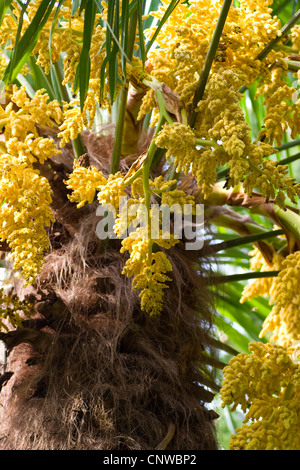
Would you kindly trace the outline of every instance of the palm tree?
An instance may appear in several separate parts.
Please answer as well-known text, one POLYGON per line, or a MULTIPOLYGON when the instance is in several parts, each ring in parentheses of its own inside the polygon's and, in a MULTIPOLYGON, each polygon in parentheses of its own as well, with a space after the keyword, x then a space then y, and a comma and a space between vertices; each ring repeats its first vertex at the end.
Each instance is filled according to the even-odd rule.
MULTIPOLYGON (((221 405, 223 372, 231 359, 249 353, 249 343, 273 344, 269 333, 260 334, 272 309, 269 302, 286 259, 299 251, 300 230, 297 202, 300 190, 296 183, 299 154, 297 92, 300 47, 297 2, 278 0, 268 7, 268 1, 230 1, 111 1, 83 0, 37 1, 5 0, 0 7, 3 94, 0 108, 1 222, 3 281, 0 318, 2 351, 0 449, 216 450, 228 446, 228 441, 244 417, 245 410, 231 411, 230 404, 221 405), (162 214, 155 219, 155 206, 192 207, 190 222, 195 229, 199 206, 204 227, 192 240, 183 229, 184 236, 177 240, 174 231, 185 228, 183 217, 177 226, 176 211, 171 211, 169 229, 163 233, 162 214), (135 203, 147 208, 145 227, 129 214, 135 203), (104 221, 110 225, 109 210, 113 210, 117 225, 111 224, 110 236, 103 236, 104 221), (158 220, 158 234, 149 236, 150 222, 158 220), (120 196, 126 199, 125 207, 119 206, 120 196), (131 236, 126 231, 132 222, 131 236)), ((292 344, 298 338, 296 329, 289 337, 292 344)), ((283 348, 289 347, 285 336, 283 348)))

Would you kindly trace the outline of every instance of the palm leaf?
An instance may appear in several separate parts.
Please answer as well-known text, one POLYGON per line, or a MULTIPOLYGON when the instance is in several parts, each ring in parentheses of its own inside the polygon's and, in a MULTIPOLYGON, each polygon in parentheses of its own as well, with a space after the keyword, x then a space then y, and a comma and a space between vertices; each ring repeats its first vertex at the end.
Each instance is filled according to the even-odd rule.
MULTIPOLYGON (((19 34, 17 34, 17 39, 13 54, 5 72, 3 80, 6 84, 13 82, 24 65, 25 65, 33 50, 39 37, 40 33, 48 19, 55 5, 55 0, 42 0, 42 1, 32 21, 24 33, 21 39, 19 41, 19 34)), ((29 2, 27 2, 22 10, 20 21, 18 27, 18 31, 21 31, 23 17, 29 2)))
POLYGON ((2 23, 5 15, 8 9, 12 3, 13 0, 2 0, 0 4, 0 27, 2 23))
POLYGON ((83 43, 79 62, 78 67, 79 78, 80 96, 80 106, 82 111, 83 109, 87 91, 89 86, 90 70, 91 63, 89 54, 92 34, 93 29, 95 21, 96 13, 96 6, 93 0, 87 0, 84 6, 85 10, 84 20, 83 43))

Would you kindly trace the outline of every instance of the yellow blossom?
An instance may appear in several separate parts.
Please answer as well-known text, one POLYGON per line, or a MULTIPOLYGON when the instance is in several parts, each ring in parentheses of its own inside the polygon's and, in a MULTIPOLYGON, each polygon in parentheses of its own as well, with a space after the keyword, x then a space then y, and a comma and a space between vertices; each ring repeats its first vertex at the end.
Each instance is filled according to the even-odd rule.
POLYGON ((274 286, 272 298, 273 307, 271 312, 264 322, 260 336, 262 337, 269 331, 273 333, 270 340, 284 346, 288 346, 292 343, 297 340, 300 334, 300 312, 299 305, 300 259, 300 250, 287 256, 282 263, 281 269, 275 286, 274 286))
POLYGON ((299 53, 300 51, 300 25, 296 25, 292 28, 291 33, 291 39, 294 50, 295 48, 295 53, 299 53))
MULTIPOLYGON (((278 281, 278 277, 270 277, 266 278, 259 278, 253 281, 244 288, 240 302, 243 303, 248 300, 261 296, 265 296, 273 298, 274 292, 275 287, 278 281)), ((281 269, 284 258, 283 256, 275 252, 273 254, 272 263, 267 262, 257 247, 249 253, 252 257, 250 260, 250 267, 252 271, 259 271, 264 272, 273 271, 277 271, 281 269)))
POLYGON ((82 131, 83 131, 84 127, 83 117, 80 109, 78 106, 79 101, 77 99, 72 101, 69 105, 65 106, 64 116, 64 120, 60 127, 60 132, 58 135, 59 138, 61 138, 60 146, 63 147, 71 140, 75 140, 82 131))
POLYGON ((285 77, 288 66, 282 59, 282 53, 278 52, 274 59, 275 65, 270 70, 266 69, 257 92, 257 96, 261 94, 264 98, 264 104, 266 112, 264 119, 264 126, 259 133, 258 138, 272 144, 274 142, 280 147, 285 133, 289 128, 291 131, 291 138, 295 139, 298 133, 298 119, 297 106, 289 102, 292 98, 295 91, 293 87, 287 85, 285 77))
POLYGON ((124 179, 119 171, 118 173, 114 174, 110 174, 105 184, 101 189, 98 194, 98 200, 102 205, 109 204, 113 205, 117 209, 119 208, 119 204, 122 198, 126 198, 125 186, 124 179))
POLYGON ((300 442, 297 430, 300 423, 300 365, 294 362, 288 350, 282 346, 253 342, 249 344, 250 354, 242 353, 231 359, 228 365, 223 369, 224 377, 220 394, 221 394, 222 406, 233 405, 234 410, 239 404, 245 413, 244 423, 232 436, 228 447, 232 450, 295 450, 299 448, 300 442))
POLYGON ((49 241, 46 229, 54 220, 50 206, 51 202, 51 188, 46 178, 40 176, 38 172, 27 166, 26 161, 7 155, 1 155, 0 160, 1 175, 0 184, 0 196, 2 203, 0 210, 0 237, 2 241, 7 241, 11 250, 11 256, 14 261, 14 270, 20 270, 27 284, 33 283, 40 271, 44 257, 44 253, 49 247, 49 241))
POLYGON ((31 164, 37 161, 43 163, 49 158, 61 153, 57 148, 53 140, 49 138, 37 137, 33 134, 28 134, 23 142, 18 140, 16 137, 11 138, 5 142, 6 148, 8 153, 12 155, 17 155, 21 157, 26 157, 29 163, 31 164))
POLYGON ((102 188, 106 183, 106 179, 102 173, 102 172, 93 167, 86 168, 80 165, 76 160, 74 163, 74 168, 67 181, 65 182, 68 189, 72 189, 72 194, 68 196, 71 202, 77 203, 77 207, 79 208, 83 207, 86 203, 91 204, 94 200, 96 195, 96 191, 102 188))
POLYGON ((34 97, 30 100, 23 85, 20 89, 14 84, 11 99, 22 111, 22 114, 27 115, 37 124, 44 126, 53 126, 53 124, 60 124, 63 119, 63 115, 61 107, 57 100, 51 100, 45 89, 41 89, 37 90, 34 97))
POLYGON ((0 291, 0 331, 8 331, 10 325, 14 328, 21 326, 25 315, 28 319, 34 312, 33 306, 26 298, 22 300, 14 293, 12 289, 9 290, 1 288, 0 291))
MULTIPOLYGON (((167 281, 171 281, 170 277, 165 273, 172 270, 171 264, 164 253, 160 251, 153 253, 152 250, 153 241, 148 236, 148 231, 147 227, 138 227, 135 232, 131 232, 129 236, 122 241, 122 247, 121 252, 129 251, 129 258, 126 262, 122 273, 128 277, 134 276, 132 284, 134 290, 140 290, 139 295, 141 299, 141 308, 151 315, 155 315, 161 312, 163 305, 163 293, 164 289, 168 288, 167 281)), ((174 245, 178 241, 170 235, 170 239, 163 239, 160 237, 154 242, 159 246, 167 248, 174 245)))

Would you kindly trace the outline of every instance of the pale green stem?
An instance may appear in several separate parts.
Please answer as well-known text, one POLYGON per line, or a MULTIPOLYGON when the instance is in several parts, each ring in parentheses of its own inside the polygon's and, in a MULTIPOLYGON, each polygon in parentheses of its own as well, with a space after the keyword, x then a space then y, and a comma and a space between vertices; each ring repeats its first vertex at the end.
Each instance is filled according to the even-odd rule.
POLYGON ((187 112, 185 108, 182 108, 181 111, 182 120, 184 125, 188 125, 188 123, 187 112))
POLYGON ((174 123, 173 119, 171 117, 167 111, 165 107, 162 93, 160 89, 157 89, 156 92, 157 101, 159 106, 160 114, 160 116, 164 117, 164 118, 170 125, 174 123))
MULTIPOLYGON (((115 174, 119 169, 124 129, 125 121, 127 100, 128 94, 128 85, 129 83, 127 79, 127 82, 125 86, 123 86, 120 92, 120 99, 117 114, 117 118, 115 134, 113 149, 112 154, 110 173, 115 174)), ((131 60, 135 41, 138 16, 137 9, 131 17, 129 28, 128 43, 126 50, 126 56, 131 60)))
POLYGON ((56 82, 61 96, 61 101, 69 102, 70 100, 68 92, 65 86, 62 84, 63 80, 62 74, 58 62, 54 62, 53 66, 55 73, 56 82))
POLYGON ((110 173, 115 174, 119 170, 119 166, 121 157, 121 151, 123 138, 123 134, 125 122, 126 109, 128 92, 128 88, 123 87, 120 91, 118 106, 117 111, 117 117, 115 133, 113 149, 112 156, 111 164, 110 173))
POLYGON ((298 61, 288 59, 285 59, 283 60, 287 63, 290 70, 297 71, 300 69, 300 62, 298 61))
POLYGON ((300 217, 298 214, 291 210, 287 208, 284 210, 279 207, 276 205, 274 205, 274 211, 276 216, 279 220, 294 236, 297 240, 300 240, 300 217))
POLYGON ((275 147, 275 149, 278 151, 276 152, 280 152, 282 151, 299 145, 300 147, 300 139, 295 139, 294 141, 288 142, 279 147, 275 147))
POLYGON ((124 182, 125 186, 129 186, 130 185, 141 175, 143 171, 143 167, 140 168, 130 177, 126 180, 124 180, 124 182))
POLYGON ((207 140, 199 138, 197 139, 196 140, 196 144, 199 145, 203 146, 212 147, 224 150, 222 146, 217 143, 216 141, 212 140, 207 140))
POLYGON ((294 53, 294 55, 297 51, 291 47, 290 46, 278 45, 279 46, 275 46, 274 49, 276 51, 281 51, 288 52, 292 54, 294 53))

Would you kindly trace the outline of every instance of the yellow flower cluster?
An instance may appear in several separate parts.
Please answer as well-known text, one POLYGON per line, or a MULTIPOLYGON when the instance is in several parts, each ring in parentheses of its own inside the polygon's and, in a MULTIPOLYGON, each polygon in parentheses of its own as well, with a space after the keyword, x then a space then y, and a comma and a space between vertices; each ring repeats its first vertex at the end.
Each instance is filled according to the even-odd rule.
POLYGON ((300 259, 300 250, 287 256, 282 262, 281 269, 272 293, 272 299, 273 307, 271 312, 264 322, 260 336, 262 337, 268 332, 273 332, 270 341, 275 342, 283 346, 290 346, 293 342, 298 340, 300 336, 300 312, 299 305, 300 259))
MULTIPOLYGON (((101 90, 101 83, 100 76, 102 64, 105 58, 105 48, 102 47, 106 38, 106 34, 105 29, 98 25, 96 25, 92 34, 90 52, 91 64, 89 85, 82 113, 79 106, 80 100, 78 96, 68 103, 64 103, 64 120, 60 127, 59 137, 61 138, 61 148, 71 140, 75 140, 85 127, 92 128, 94 124, 97 106, 98 103, 103 108, 110 110, 111 103, 109 97, 108 83, 106 79, 104 85, 104 89, 101 90)), ((81 23, 84 19, 76 17, 71 19, 72 29, 63 29, 59 37, 59 46, 56 42, 57 49, 65 54, 64 61, 64 75, 63 84, 70 84, 72 90, 75 79, 76 72, 80 57, 81 49, 81 43, 78 42, 77 33, 83 32, 81 23), (74 34, 74 27, 78 28, 74 34), (76 20, 76 24, 72 23, 76 20)))
POLYGON ((289 130, 291 134, 291 138, 295 140, 299 131, 300 117, 298 107, 296 102, 291 101, 295 93, 295 88, 287 85, 286 78, 288 66, 286 62, 282 59, 282 52, 273 53, 274 57, 274 65, 269 69, 265 69, 261 79, 261 83, 258 87, 257 96, 261 95, 264 99, 265 115, 263 128, 259 131, 258 139, 273 144, 273 142, 280 147, 286 131, 289 130))
POLYGON ((8 64, 8 60, 5 56, 2 49, 0 51, 0 72, 2 75, 5 70, 8 64))
MULTIPOLYGON (((290 129, 294 139, 298 132, 300 120, 299 108, 289 101, 296 90, 286 84, 287 64, 283 58, 288 54, 283 50, 271 51, 263 61, 254 59, 271 39, 280 36, 280 20, 272 15, 268 0, 253 1, 245 0, 230 9, 204 95, 198 105, 194 131, 184 124, 177 123, 165 126, 156 139, 157 145, 168 149, 167 156, 173 157, 178 171, 192 172, 202 193, 204 200, 208 197, 215 182, 216 168, 228 164, 229 168, 228 187, 233 187, 243 181, 246 192, 250 197, 254 189, 259 191, 267 200, 271 199, 283 209, 286 195, 293 203, 300 193, 300 188, 287 174, 287 168, 265 158, 276 152, 273 144, 280 145, 286 131, 290 129), (265 123, 256 141, 252 143, 250 129, 240 105, 242 95, 237 91, 244 85, 249 86, 259 77, 261 77, 257 95, 263 96, 266 109, 265 123), (201 139, 213 141, 211 147, 199 148, 201 139)), ((222 2, 202 1, 181 2, 169 17, 157 39, 159 46, 149 54, 148 67, 153 77, 164 83, 177 93, 181 104, 188 114, 222 2)), ((153 120, 157 120, 157 106, 153 90, 149 90, 144 99, 139 118, 154 109, 153 120)), ((170 0, 164 0, 159 10, 152 15, 161 19, 170 3, 170 0)), ((291 32, 296 48, 297 27, 291 32)), ((155 31, 149 30, 146 34, 150 37, 155 31)))
MULTIPOLYGON (((128 277, 134 276, 132 284, 134 290, 140 290, 141 306, 142 310, 152 315, 159 314, 163 306, 163 291, 169 286, 165 283, 172 280, 165 272, 172 271, 172 265, 163 251, 152 252, 153 242, 148 235, 148 227, 138 227, 135 232, 131 232, 129 236, 123 240, 121 252, 128 251, 130 257, 126 262, 122 273, 128 277)), ((169 248, 179 241, 173 238, 170 233, 170 239, 156 238, 155 244, 165 248, 169 248)))
POLYGON ((240 95, 238 91, 243 81, 243 73, 237 70, 222 69, 212 74, 208 83, 206 91, 198 106, 198 116, 194 131, 187 125, 176 122, 172 124, 166 124, 156 137, 155 141, 158 146, 167 149, 166 155, 169 160, 173 158, 177 172, 191 173, 195 178, 205 200, 209 196, 213 189, 215 182, 217 168, 227 163, 229 167, 229 178, 227 182, 228 187, 234 187, 242 181, 246 193, 251 196, 254 189, 259 191, 267 200, 272 199, 281 207, 285 207, 285 198, 288 197, 293 203, 300 194, 300 184, 295 184, 295 180, 288 175, 288 167, 277 162, 264 158, 276 152, 273 146, 264 141, 251 142, 250 127, 240 106, 240 95), (201 145, 201 139, 205 145, 201 145))
POLYGON ((249 344, 250 354, 242 353, 233 358, 224 369, 224 378, 221 391, 222 406, 233 405, 233 409, 240 405, 242 410, 246 413, 243 426, 237 429, 235 434, 231 438, 229 446, 230 450, 294 450, 299 449, 300 441, 298 430, 300 422, 300 367, 298 363, 293 362, 290 352, 282 346, 253 342, 249 344))
POLYGON ((43 164, 46 160, 60 153, 52 139, 48 138, 40 137, 35 137, 34 134, 28 134, 23 142, 19 141, 17 137, 10 138, 6 143, 6 147, 7 151, 10 155, 15 155, 21 157, 25 157, 27 161, 31 164, 37 161, 43 164))
MULTIPOLYGON (((272 298, 275 287, 279 277, 269 277, 267 278, 259 278, 253 281, 244 288, 240 302, 243 303, 248 300, 262 296, 269 296, 272 298)), ((256 248, 249 253, 252 257, 250 260, 250 267, 252 271, 259 271, 264 272, 273 271, 277 271, 281 269, 284 258, 281 254, 279 254, 274 251, 272 261, 271 263, 267 262, 258 248, 256 248)))
POLYGON ((273 199, 276 204, 281 208, 285 208, 285 200, 287 196, 293 203, 296 203, 296 197, 299 197, 300 193, 300 183, 295 184, 295 179, 290 177, 288 174, 288 165, 278 165, 278 162, 270 160, 266 160, 262 162, 261 167, 254 168, 250 174, 244 179, 244 189, 251 197, 254 188, 259 188, 260 194, 268 200, 273 199))
POLYGON ((299 53, 300 51, 300 25, 295 25, 292 29, 290 35, 293 47, 293 48, 295 51, 295 53, 299 53))
POLYGON ((75 79, 76 74, 76 70, 80 59, 81 50, 82 46, 77 40, 76 36, 71 29, 66 29, 68 30, 63 31, 59 39, 61 45, 60 49, 65 55, 63 61, 64 70, 64 74, 63 85, 69 84, 73 84, 75 79))
POLYGON ((71 140, 75 140, 78 136, 84 129, 83 117, 81 111, 79 107, 79 100, 77 99, 72 101, 64 106, 64 121, 60 127, 60 132, 58 135, 59 139, 61 137, 60 146, 63 147, 71 140))
MULTIPOLYGON (((25 143, 26 139, 28 144, 34 152, 38 151, 37 159, 46 160, 41 154, 41 144, 45 153, 50 154, 53 150, 56 154, 59 152, 54 150, 53 140, 47 138, 44 143, 39 139, 40 150, 38 150, 37 145, 30 139, 39 137, 37 126, 43 126, 56 127, 63 121, 63 114, 60 105, 56 100, 50 101, 48 94, 42 89, 37 91, 33 99, 28 98, 24 87, 19 88, 14 84, 9 104, 4 108, 0 107, 0 129, 5 128, 4 133, 5 141, 8 142, 12 139, 11 145, 17 145, 16 151, 19 152, 19 143, 25 143), (17 112, 15 109, 15 105, 19 108, 17 112)), ((26 151, 29 156, 32 150, 23 147, 23 151, 26 151)))
POLYGON ((80 165, 79 161, 74 161, 74 168, 68 179, 65 183, 67 188, 72 190, 72 194, 68 196, 71 202, 77 203, 77 207, 79 208, 83 207, 86 203, 91 204, 95 199, 97 193, 98 200, 102 205, 109 204, 118 209, 119 201, 120 197, 126 197, 124 179, 120 173, 112 174, 106 179, 101 171, 92 166, 87 168, 80 165))
POLYGON ((12 92, 11 101, 17 105, 20 109, 19 114, 29 116, 35 125, 48 126, 59 125, 63 119, 63 112, 57 100, 51 100, 45 89, 38 89, 32 99, 29 98, 26 92, 25 85, 19 88, 14 84, 12 92))
POLYGON ((182 171, 186 173, 189 173, 192 164, 196 156, 196 137, 193 131, 189 126, 176 122, 172 124, 165 124, 155 139, 156 146, 167 149, 166 156, 169 160, 173 156, 176 170, 178 172, 182 171))
POLYGON ((247 413, 247 418, 253 421, 248 425, 244 425, 236 430, 236 434, 231 437, 230 446, 230 450, 299 450, 300 442, 297 430, 300 424, 300 392, 293 394, 292 400, 285 400, 282 398, 276 398, 267 396, 260 399, 255 400, 251 410, 247 413))
POLYGON ((83 207, 86 203, 91 204, 94 200, 96 195, 96 191, 102 189, 100 188, 106 184, 106 179, 103 174, 94 167, 85 168, 79 165, 78 161, 74 161, 74 167, 73 171, 66 182, 66 186, 68 189, 72 189, 72 194, 68 196, 71 202, 77 203, 77 208, 83 207))
POLYGON ((0 45, 1 47, 6 46, 6 50, 13 49, 15 42, 16 35, 17 29, 17 24, 15 20, 12 15, 5 15, 1 26, 0 45))
POLYGON ((129 277, 134 276, 132 284, 134 290, 140 290, 141 308, 152 315, 159 314, 163 306, 163 292, 168 286, 167 282, 172 280, 166 273, 172 270, 172 265, 163 251, 158 251, 153 247, 167 249, 179 242, 177 236, 169 232, 163 225, 163 207, 168 207, 170 213, 179 211, 183 212, 188 209, 193 211, 195 203, 194 196, 187 196, 180 188, 172 189, 176 184, 176 180, 164 181, 162 175, 149 182, 152 193, 160 198, 160 205, 162 213, 155 205, 149 210, 149 214, 144 212, 144 197, 141 178, 137 179, 132 186, 132 197, 123 208, 116 223, 116 233, 122 234, 134 220, 129 210, 133 204, 138 204, 136 215, 143 223, 144 227, 139 227, 128 236, 122 243, 122 251, 128 251, 130 256, 124 267, 123 273, 129 277))
POLYGON ((182 212, 186 208, 187 211, 190 210, 194 213, 195 209, 195 200, 194 196, 186 194, 187 193, 177 187, 177 180, 164 180, 163 176, 161 175, 154 179, 154 182, 150 181, 150 186, 154 194, 160 195, 160 202, 161 206, 167 206, 174 211, 178 208, 182 212))
POLYGON ((39 90, 31 100, 27 95, 24 87, 19 88, 13 86, 9 104, 4 108, 0 107, 0 129, 4 127, 4 143, 0 160, 1 175, 0 182, 0 198, 1 202, 0 215, 0 236, 2 241, 7 241, 11 251, 10 255, 14 261, 14 269, 21 272, 27 284, 33 283, 40 271, 43 262, 45 250, 49 249, 49 241, 46 228, 54 221, 50 205, 52 201, 51 196, 51 188, 46 178, 41 177, 38 171, 33 169, 33 164, 38 162, 43 164, 49 158, 60 153, 52 139, 41 137, 38 130, 38 126, 58 126, 62 121, 62 111, 57 101, 50 101, 47 93, 43 90, 39 90))
POLYGON ((119 171, 118 173, 114 174, 110 174, 107 179, 105 186, 102 187, 98 194, 98 201, 103 205, 109 204, 113 206, 118 210, 120 201, 120 198, 126 198, 125 186, 123 177, 119 171))
POLYGON ((33 283, 40 271, 44 257, 44 253, 49 247, 49 240, 45 227, 49 227, 54 220, 50 205, 52 201, 51 196, 51 188, 46 178, 42 177, 34 170, 27 165, 26 159, 17 158, 7 154, 0 157, 0 167, 1 171, 0 188, 1 205, 0 210, 0 237, 1 241, 7 241, 11 250, 11 255, 14 260, 14 270, 20 270, 27 284, 33 283))
MULTIPOLYGON (((52 31, 51 51, 53 64, 59 60, 61 52, 65 52, 67 56, 66 62, 71 59, 72 53, 75 53, 74 46, 71 51, 72 45, 77 43, 81 51, 81 46, 76 40, 77 36, 76 25, 80 20, 77 15, 72 16, 72 0, 64 0, 62 8, 62 13, 59 24, 56 20, 56 24, 52 31)), ((49 75, 51 60, 50 62, 49 44, 51 27, 54 20, 55 7, 50 15, 39 36, 32 53, 37 55, 37 64, 42 66, 46 74, 49 75)), ((1 28, 1 35, 0 45, 5 46, 7 50, 13 49, 21 14, 21 8, 17 1, 13 0, 11 5, 14 15, 7 13, 4 18, 1 28)), ((35 0, 28 3, 26 10, 26 15, 22 15, 22 22, 21 35, 25 32, 30 25, 38 9, 41 4, 41 0, 35 0)), ((82 37, 82 31, 83 21, 81 18, 81 30, 78 31, 79 36, 82 37)))

